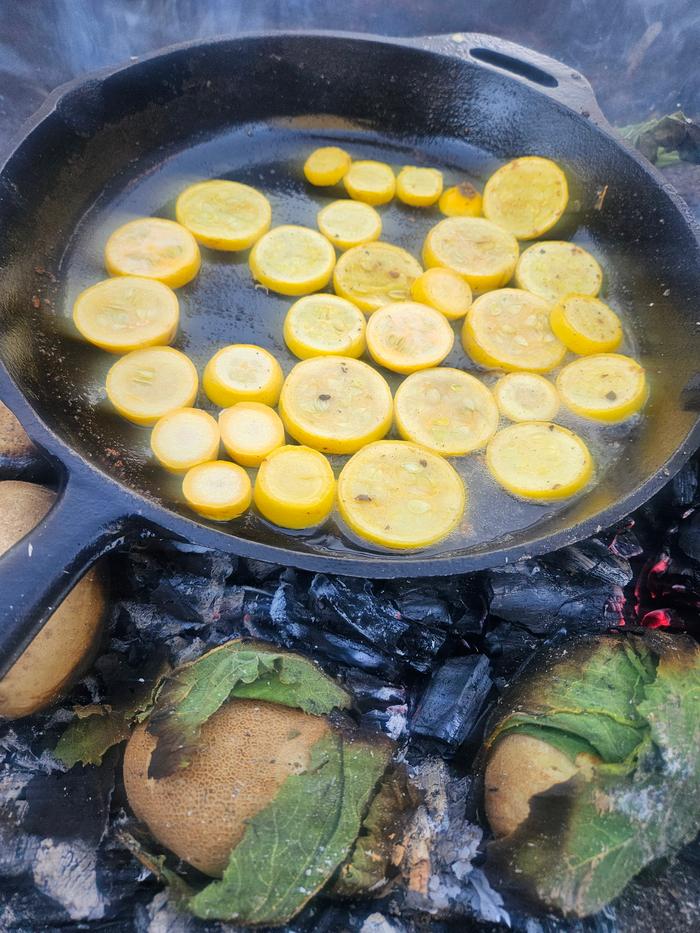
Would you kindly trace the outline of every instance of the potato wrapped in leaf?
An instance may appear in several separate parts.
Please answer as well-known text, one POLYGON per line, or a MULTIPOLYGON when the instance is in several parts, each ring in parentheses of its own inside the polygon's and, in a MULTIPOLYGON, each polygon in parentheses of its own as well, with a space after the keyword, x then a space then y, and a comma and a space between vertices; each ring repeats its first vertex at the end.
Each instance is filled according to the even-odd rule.
POLYGON ((596 912, 620 893, 628 881, 652 860, 672 853, 694 837, 700 827, 700 648, 689 638, 650 632, 644 636, 606 636, 569 641, 544 655, 503 700, 485 744, 484 794, 487 816, 497 837, 488 849, 488 866, 494 881, 533 902, 568 916, 583 916, 596 912))

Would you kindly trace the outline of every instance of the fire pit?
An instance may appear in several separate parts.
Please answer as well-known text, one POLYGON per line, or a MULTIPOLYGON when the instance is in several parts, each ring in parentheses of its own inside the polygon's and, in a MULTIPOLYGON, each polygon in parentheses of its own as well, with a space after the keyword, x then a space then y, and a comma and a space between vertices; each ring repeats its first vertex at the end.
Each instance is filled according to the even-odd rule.
MULTIPOLYGON (((700 462, 696 456, 650 501, 623 520, 580 543, 476 573, 379 581, 295 569, 188 545, 146 539, 110 558, 108 633, 89 671, 67 698, 42 713, 0 725, 0 929, 79 929, 138 931, 235 929, 212 920, 195 920, 178 910, 173 888, 162 887, 163 867, 132 817, 122 778, 120 742, 127 738, 132 717, 150 709, 149 689, 167 669, 179 668, 238 638, 311 657, 355 701, 354 727, 394 741, 408 786, 399 783, 402 817, 384 833, 392 839, 383 882, 371 896, 358 896, 347 874, 312 900, 288 928, 301 931, 348 930, 383 933, 430 929, 514 929, 524 931, 652 931, 671 921, 674 930, 693 930, 700 901, 700 850, 696 839, 666 865, 649 868, 610 905, 586 920, 564 921, 532 912, 493 882, 486 853, 490 837, 479 795, 480 750, 492 727, 495 705, 538 651, 566 649, 572 636, 662 632, 678 636, 700 637, 700 462), (76 724, 86 724, 84 744, 76 743, 76 724), (96 722, 105 727, 100 746, 92 728, 96 722)), ((13 420, 0 408, 0 480, 50 482, 53 474, 13 420)), ((628 52, 630 80, 643 69, 656 37, 652 23, 628 52)), ((628 124, 648 115, 629 106, 603 77, 612 113, 628 124)), ((212 3, 212 24, 223 13, 212 3)), ((671 92, 657 88, 663 105, 671 92)), ((674 164, 681 183, 687 170, 674 164)))

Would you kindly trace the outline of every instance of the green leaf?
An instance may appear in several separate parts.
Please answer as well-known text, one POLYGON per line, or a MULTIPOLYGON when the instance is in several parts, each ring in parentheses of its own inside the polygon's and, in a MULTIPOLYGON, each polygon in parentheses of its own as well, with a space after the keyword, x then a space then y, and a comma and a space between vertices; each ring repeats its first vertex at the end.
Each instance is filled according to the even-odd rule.
POLYGON ((230 920, 245 924, 282 924, 291 918, 326 883, 349 852, 358 834, 371 797, 390 760, 392 747, 383 739, 353 739, 332 731, 313 746, 309 769, 304 773, 288 777, 273 801, 249 821, 245 834, 234 850, 221 881, 210 884, 189 901, 190 908, 199 918, 230 920))
MULTIPOLYGON (((497 882, 568 916, 584 916, 596 912, 620 893, 629 880, 650 862, 673 852, 696 835, 700 826, 700 647, 686 637, 656 634, 625 639, 625 651, 636 653, 641 679, 617 685, 646 727, 634 755, 621 762, 595 764, 588 780, 583 773, 532 798, 529 817, 515 832, 489 844, 489 864, 497 882), (646 681, 652 663, 655 669, 653 680, 646 681)), ((597 653, 582 652, 568 651, 568 665, 578 663, 580 680, 587 681, 591 663, 599 669, 597 653)), ((555 681, 560 673, 558 665, 548 665, 555 681)), ((599 651, 609 656, 608 644, 599 644, 599 651)), ((619 708, 620 696, 610 702, 619 708)))
POLYGON ((188 900, 193 895, 193 890, 178 874, 168 867, 166 857, 162 855, 156 855, 147 850, 135 836, 125 830, 119 830, 116 834, 118 839, 141 863, 147 869, 159 880, 169 886, 170 891, 177 906, 182 909, 186 909, 188 900))
POLYGON ((316 716, 326 714, 335 708, 348 708, 352 702, 350 696, 335 682, 310 661, 298 655, 279 651, 259 643, 234 640, 214 649, 195 661, 177 670, 163 685, 149 720, 148 730, 157 740, 149 768, 149 778, 165 777, 186 766, 196 748, 201 726, 231 697, 263 700, 301 709, 316 716))

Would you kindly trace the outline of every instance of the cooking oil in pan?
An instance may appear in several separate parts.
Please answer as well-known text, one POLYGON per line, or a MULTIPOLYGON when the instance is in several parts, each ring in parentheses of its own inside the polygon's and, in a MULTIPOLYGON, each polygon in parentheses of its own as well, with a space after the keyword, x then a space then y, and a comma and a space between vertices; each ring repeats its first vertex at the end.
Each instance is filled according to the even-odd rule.
MULTIPOLYGON (((242 127, 179 151, 156 153, 128 171, 87 212, 67 248, 62 264, 62 328, 72 335, 71 308, 77 293, 105 276, 102 254, 109 233, 127 220, 144 215, 174 216, 175 197, 189 184, 207 178, 229 178, 247 183, 264 192, 272 204, 273 225, 292 223, 316 228, 316 215, 324 205, 346 194, 342 188, 314 189, 305 182, 301 165, 315 146, 337 143, 356 157, 387 161, 396 169, 405 164, 424 164, 442 169, 446 186, 468 179, 479 188, 499 163, 491 154, 460 141, 433 138, 389 143, 371 132, 328 118, 308 119, 242 127)), ((174 345, 191 356, 201 374, 208 358, 223 345, 240 342, 259 344, 274 352, 286 373, 297 362, 282 340, 282 324, 292 299, 267 292, 253 282, 248 266, 248 253, 221 253, 202 248, 202 269, 194 281, 178 291, 181 307, 181 327, 174 345)), ((66 402, 81 412, 79 445, 96 461, 135 489, 192 518, 182 501, 180 482, 152 461, 148 431, 123 422, 109 409, 104 396, 104 377, 114 358, 75 341, 75 367, 85 375, 82 396, 66 402)), ((571 501, 540 504, 517 499, 498 487, 487 472, 483 451, 451 461, 468 487, 468 504, 462 523, 448 539, 421 553, 448 554, 510 542, 518 532, 547 520, 571 506, 571 501)), ((408 208, 396 200, 380 209, 383 225, 382 239, 407 249, 419 259, 426 233, 442 217, 437 209, 408 208)), ((606 427, 560 411, 556 421, 578 432, 588 444, 596 462, 595 484, 624 453, 626 439, 637 420, 606 427)), ((324 529, 292 536, 305 538, 305 547, 321 553, 379 549, 352 536, 335 516, 324 529)), ((290 534, 274 529, 252 511, 237 521, 215 526, 222 531, 281 546, 290 543, 290 534)), ((606 276, 607 289, 602 296, 621 314, 626 336, 620 352, 637 355, 624 293, 615 290, 615 276, 606 276)), ((474 372, 492 386, 498 374, 483 374, 462 351, 457 321, 455 347, 444 364, 474 372)), ((595 254, 607 273, 606 256, 585 225, 578 227, 572 239, 595 254)), ((201 389, 197 405, 216 413, 201 389)), ((394 391, 401 378, 382 370, 394 391)), ((332 457, 336 473, 347 458, 332 457)))

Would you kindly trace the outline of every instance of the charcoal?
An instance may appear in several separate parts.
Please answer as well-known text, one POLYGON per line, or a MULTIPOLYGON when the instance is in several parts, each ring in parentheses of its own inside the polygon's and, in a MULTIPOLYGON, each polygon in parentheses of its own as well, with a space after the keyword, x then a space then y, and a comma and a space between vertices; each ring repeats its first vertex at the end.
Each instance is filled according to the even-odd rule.
POLYGON ((696 561, 700 561, 700 509, 698 509, 682 521, 679 526, 678 537, 678 542, 679 546, 686 555, 696 561))
POLYGON ((484 636, 485 650, 491 660, 494 674, 504 683, 510 680, 519 669, 543 643, 542 639, 534 636, 529 631, 522 627, 508 622, 500 622, 484 636))
POLYGON ((284 568, 279 565, 249 558, 241 559, 241 564, 249 577, 254 581, 260 583, 264 582, 274 577, 278 577, 284 568))
POLYGON ((668 487, 670 491, 673 507, 679 511, 687 508, 697 501, 700 490, 700 459, 697 455, 687 462, 673 478, 668 487))
POLYGON ((615 554, 599 538, 592 538, 579 544, 562 549, 543 559, 549 566, 574 576, 582 575, 622 587, 626 586, 633 578, 633 572, 628 560, 615 554))
POLYGON ((400 613, 392 603, 379 597, 371 581, 352 578, 329 577, 324 574, 316 574, 312 579, 309 591, 310 604, 317 619, 339 634, 357 637, 382 651, 392 651, 396 649, 401 638, 410 628, 409 622, 403 620, 400 613))
POLYGON ((395 604, 402 618, 423 625, 447 629, 451 626, 452 620, 449 607, 446 601, 435 594, 429 586, 419 587, 405 591, 394 597, 395 604))
POLYGON ((569 574, 542 561, 526 560, 513 565, 486 572, 489 593, 487 597, 491 614, 501 619, 518 623, 536 634, 546 634, 568 625, 575 632, 604 630, 621 622, 625 598, 621 587, 583 574, 569 574))
POLYGON ((635 532, 632 530, 635 524, 634 520, 629 520, 628 522, 615 531, 609 545, 610 551, 617 556, 628 560, 637 556, 643 554, 644 550, 635 532))
POLYGON ((476 725, 493 686, 490 674, 490 663, 486 655, 471 655, 449 659, 435 671, 421 699, 411 724, 412 733, 437 740, 455 749, 469 738, 476 725))

